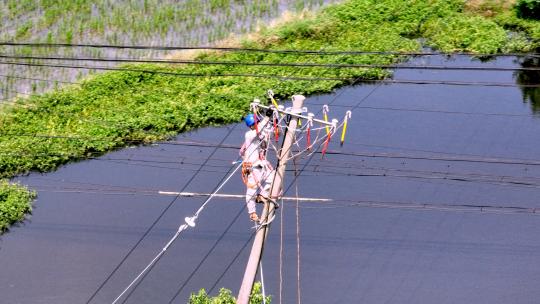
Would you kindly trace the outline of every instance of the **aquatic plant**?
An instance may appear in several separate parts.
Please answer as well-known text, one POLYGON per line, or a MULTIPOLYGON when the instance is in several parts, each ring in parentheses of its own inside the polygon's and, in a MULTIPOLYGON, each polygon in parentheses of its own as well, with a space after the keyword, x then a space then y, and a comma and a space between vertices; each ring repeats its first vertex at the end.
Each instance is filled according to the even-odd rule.
POLYGON ((36 193, 27 189, 26 187, 19 184, 12 184, 5 180, 0 180, 0 234, 6 231, 11 224, 23 220, 27 214, 32 211, 30 203, 36 197, 36 193))

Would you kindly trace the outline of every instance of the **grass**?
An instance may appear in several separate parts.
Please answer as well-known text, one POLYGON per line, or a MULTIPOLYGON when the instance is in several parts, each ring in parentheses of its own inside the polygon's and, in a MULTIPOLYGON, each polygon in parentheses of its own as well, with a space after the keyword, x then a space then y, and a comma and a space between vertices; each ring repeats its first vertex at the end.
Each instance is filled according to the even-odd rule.
MULTIPOLYGON (((295 94, 310 94, 330 92, 337 87, 350 84, 350 81, 285 81, 273 78, 212 77, 223 74, 265 74, 310 77, 336 77, 352 79, 380 79, 389 76, 388 72, 378 69, 349 69, 196 65, 172 66, 147 64, 130 66, 152 73, 119 71, 94 75, 83 79, 83 83, 17 101, 27 107, 5 105, 0 112, 0 177, 11 177, 33 171, 47 172, 69 162, 96 156, 129 145, 145 143, 168 138, 178 133, 205 126, 236 122, 247 110, 252 98, 264 99, 265 90, 271 88, 282 98, 295 94), (159 72, 195 73, 209 76, 194 78, 160 74, 159 72)), ((422 47, 419 38, 423 38, 426 44, 444 51, 464 51, 484 53, 528 50, 539 46, 539 22, 519 19, 509 10, 489 17, 466 10, 463 1, 453 0, 408 1, 398 0, 352 0, 342 4, 330 6, 317 14, 303 13, 273 27, 262 27, 257 32, 240 39, 227 41, 231 45, 256 48, 281 49, 395 51, 416 51, 422 47), (526 38, 517 43, 509 31, 526 38)), ((251 62, 291 62, 385 64, 399 61, 399 57, 370 55, 309 56, 305 55, 239 52, 235 53, 203 52, 195 55, 196 60, 213 60, 251 62)), ((140 11, 150 10, 154 1, 147 0, 140 11)), ((215 8, 230 2, 216 0, 212 2, 215 8)), ((168 22, 171 12, 156 18, 168 22)), ((130 17, 125 13, 120 19, 130 17)), ((52 0, 44 2, 57 3, 52 0)))

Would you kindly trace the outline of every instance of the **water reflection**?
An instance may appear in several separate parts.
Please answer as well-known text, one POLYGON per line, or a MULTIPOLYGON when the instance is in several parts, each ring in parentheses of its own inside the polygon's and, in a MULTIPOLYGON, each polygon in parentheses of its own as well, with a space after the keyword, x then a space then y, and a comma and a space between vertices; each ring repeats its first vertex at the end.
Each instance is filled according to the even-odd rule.
MULTIPOLYGON (((540 114, 540 87, 520 87, 522 92, 523 102, 529 103, 534 114, 540 114)), ((514 72, 514 78, 516 79, 516 83, 521 85, 538 84, 540 83, 540 70, 523 70, 514 72)), ((540 67, 540 57, 523 57, 517 61, 521 66, 525 68, 540 67)))

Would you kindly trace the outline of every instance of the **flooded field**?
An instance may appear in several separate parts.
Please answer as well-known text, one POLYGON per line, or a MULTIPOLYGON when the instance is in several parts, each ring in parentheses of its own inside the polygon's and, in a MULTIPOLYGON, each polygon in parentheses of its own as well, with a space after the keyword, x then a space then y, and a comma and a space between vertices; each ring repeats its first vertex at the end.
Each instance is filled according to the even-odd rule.
MULTIPOLYGON (((277 18, 287 11, 295 13, 305 10, 314 10, 325 4, 338 2, 333 0, 204 0, 171 1, 143 0, 117 1, 113 0, 84 1, 6 1, 0 4, 0 16, 4 22, 0 26, 0 41, 43 43, 126 45, 179 46, 187 47, 212 45, 234 34, 251 33, 261 24, 277 18)), ((40 59, 39 57, 48 57, 126 59, 162 59, 171 56, 171 51, 124 49, 112 48, 72 47, 58 48, 52 47, 38 48, 27 46, 0 46, 0 102, 15 97, 24 97, 74 83, 94 70, 90 69, 53 67, 60 65, 74 65, 90 67, 113 67, 118 62, 106 62, 40 59), (35 57, 27 59, 23 57, 35 57)))
MULTIPOLYGON (((334 199, 327 203, 300 203, 300 283, 297 287, 296 215, 295 202, 285 202, 270 232, 263 259, 266 290, 279 303, 280 277, 283 285, 282 303, 296 303, 298 289, 303 303, 535 303, 540 296, 540 237, 537 232, 540 219, 540 152, 537 89, 515 87, 400 84, 374 84, 342 88, 333 94, 308 98, 306 104, 314 113, 324 104, 330 104, 330 117, 342 117, 346 110, 354 110, 346 142, 342 148, 335 142, 323 160, 319 154, 300 160, 299 196, 334 199), (280 276, 280 243, 283 243, 282 272, 280 276)), ((3 236, 0 241, 0 293, 5 303, 111 303, 162 248, 186 217, 194 213, 206 198, 159 195, 159 191, 211 192, 228 172, 237 155, 245 127, 239 124, 216 128, 208 128, 178 136, 176 140, 152 146, 122 149, 97 159, 69 165, 49 174, 33 174, 17 179, 38 191, 39 195, 32 218, 3 236), (187 140, 211 145, 186 145, 187 140), (213 147, 220 142, 231 147, 213 147)), ((252 231, 243 200, 215 198, 200 216, 197 227, 185 232, 123 303, 186 303, 190 293, 205 288, 215 295, 221 286, 238 291, 248 256, 252 231)), ((512 83, 533 77, 510 71, 443 71, 397 70, 393 79, 512 83)), ((412 59, 411 64, 438 64, 460 66, 495 66, 520 67, 520 59, 504 57, 484 63, 465 57, 440 58, 435 56, 412 59)), ((220 193, 243 194, 243 185, 238 175, 220 193)), ((295 195, 292 163, 286 179, 288 196, 295 195)))

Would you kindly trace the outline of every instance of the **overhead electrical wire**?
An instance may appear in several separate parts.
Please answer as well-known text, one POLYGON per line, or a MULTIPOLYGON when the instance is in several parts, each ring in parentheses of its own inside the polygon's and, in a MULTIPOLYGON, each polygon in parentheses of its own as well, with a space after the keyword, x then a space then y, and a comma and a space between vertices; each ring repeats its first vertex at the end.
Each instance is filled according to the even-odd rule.
MULTIPOLYGON (((300 172, 300 173, 295 175, 293 179, 293 182, 290 183, 288 187, 282 186, 283 191, 283 195, 287 193, 293 185, 294 182, 299 178, 301 171, 300 172)), ((308 158, 308 160, 304 165, 302 169, 306 168, 309 163, 313 158, 315 155, 315 153, 311 153, 308 158)), ((379 86, 376 87, 363 99, 367 99, 379 86)), ((337 94, 337 95, 329 104, 333 103, 344 91, 340 92, 342 93, 337 94)), ((314 151, 317 151, 323 143, 322 140, 317 147, 314 147, 314 151)), ((280 164, 280 160, 278 157, 278 163, 276 164, 276 168, 278 168, 280 164)), ((263 237, 261 246, 264 247, 265 237, 264 239, 263 237)), ((272 182, 272 187, 273 187, 276 176, 277 175, 274 175, 274 179, 272 182)), ((354 85, 359 78, 357 78, 352 84, 354 85)), ((270 193, 274 192, 271 188, 270 193)), ((322 110, 318 110, 320 111, 316 113, 318 113, 322 110)), ((289 153, 287 150, 287 154, 289 153)))
MULTIPOLYGON (((273 190, 274 184, 277 174, 274 174, 274 177, 272 181, 272 186, 270 190, 269 189, 269 193, 273 193, 273 190)), ((236 258, 237 257, 235 257, 231 263, 225 270, 220 277, 224 275, 228 271, 229 267, 233 263, 236 258)), ((281 159, 278 157, 277 163, 274 170, 278 170, 276 169, 279 168, 281 159)), ((285 133, 283 136, 283 143, 285 143, 285 139, 287 135, 288 128, 285 129, 285 133)), ((173 297, 169 303, 169 304, 173 302, 180 292, 177 292, 173 297)), ((247 242, 244 247, 242 247, 236 256, 237 256, 241 253, 247 244, 247 242)), ((261 248, 264 247, 265 238, 263 238, 262 241, 261 248)), ((261 273, 260 275, 262 276, 262 267, 260 263, 259 265, 261 268, 261 273)), ((287 192, 290 187, 290 186, 283 192, 283 193, 287 192)), ((183 286, 189 282, 189 278, 184 284, 183 286)), ((286 154, 290 154, 287 150, 286 154)), ((216 285, 219 280, 219 277, 216 283, 216 285)), ((261 263, 261 261, 258 262, 261 263)), ((261 279, 262 282, 262 277, 261 279)), ((263 300, 264 302, 264 297, 263 300)))
MULTIPOLYGON (((397 201, 385 201, 362 199, 333 198, 328 201, 316 200, 299 200, 303 208, 333 208, 356 207, 388 208, 395 209, 415 209, 428 210, 451 211, 498 211, 506 213, 532 213, 540 215, 540 208, 509 204, 503 204, 471 202, 463 203, 458 202, 450 203, 419 202, 397 201), (322 205, 319 207, 312 207, 309 205, 322 205)), ((106 188, 101 189, 97 188, 89 188, 89 193, 105 195, 110 194, 106 188)), ((150 190, 137 191, 132 189, 124 191, 131 191, 122 194, 150 195, 150 190)), ((219 198, 223 200, 237 200, 237 198, 224 196, 219 198)), ((39 188, 43 185, 37 185, 36 190, 49 192, 47 188, 39 188)), ((73 188, 82 191, 86 188, 73 188)), ((63 187, 62 189, 69 189, 69 187, 63 187)), ((65 193, 71 193, 69 190, 65 193)), ((155 193, 151 195, 159 195, 155 193)), ((120 189, 114 191, 121 191, 120 189)), ((61 190, 58 192, 64 192, 61 190)), ((202 193, 200 196, 204 196, 202 193)), ((210 194, 206 194, 208 197, 210 194)), ((290 199, 294 199, 292 196, 290 199)))
MULTIPOLYGON (((454 182, 481 183, 494 185, 520 187, 533 188, 540 188, 540 183, 537 178, 520 177, 510 176, 500 176, 485 174, 463 173, 455 172, 420 171, 381 167, 379 168, 367 168, 368 172, 349 171, 349 172, 327 170, 335 167, 330 166, 321 168, 319 165, 309 165, 317 168, 304 169, 304 172, 309 172, 314 174, 304 174, 304 176, 314 176, 319 177, 324 176, 328 177, 335 176, 360 177, 387 177, 409 179, 432 180, 437 180, 454 182)), ((128 165, 133 165, 141 167, 147 167, 172 170, 190 171, 194 171, 212 173, 226 173, 226 171, 217 169, 213 170, 206 169, 202 170, 182 168, 174 168, 166 166, 162 166, 142 164, 133 164, 113 161, 113 162, 128 165)), ((67 187, 62 188, 54 187, 48 192, 84 192, 89 193, 97 189, 71 188, 67 187)), ((126 194, 137 193, 141 191, 121 191, 107 190, 112 194, 126 194)), ((156 192, 144 192, 142 193, 155 194, 160 194, 156 192)), ((290 169, 285 172, 293 172, 290 169)))
MULTIPOLYGON (((212 245, 210 248, 184 281, 177 290, 168 303, 172 303, 181 293, 187 285, 199 270, 209 257, 214 251, 219 243, 224 239, 225 235, 229 232, 233 225, 237 221, 241 214, 243 214, 245 207, 244 203, 233 219, 229 223, 224 230, 212 245)), ((256 231, 252 231, 248 240, 249 241, 255 235, 256 231)))
POLYGON ((454 70, 477 71, 540 71, 540 67, 512 67, 490 66, 463 66, 441 65, 419 65, 397 64, 351 64, 329 63, 305 63, 283 62, 272 62, 220 61, 190 60, 175 60, 162 58, 142 59, 132 58, 74 57, 50 56, 29 56, 6 54, 0 54, 0 58, 6 59, 43 60, 66 61, 79 61, 102 62, 125 63, 144 63, 167 64, 204 65, 222 65, 245 66, 282 67, 317 68, 334 68, 332 69, 363 68, 397 69, 434 70, 454 70))
POLYGON ((440 203, 418 202, 383 201, 374 200, 335 199, 333 202, 303 202, 302 208, 307 208, 311 209, 320 208, 342 208, 351 207, 374 208, 399 209, 416 210, 431 210, 457 212, 477 212, 486 213, 509 214, 519 214, 540 215, 540 208, 532 207, 508 205, 501 205, 493 203, 440 203), (314 205, 312 204, 322 205, 326 206, 315 207, 307 206, 305 205, 314 205))
POLYGON ((524 177, 521 179, 509 176, 503 176, 492 178, 488 175, 461 175, 453 173, 432 171, 430 172, 422 172, 411 170, 389 169, 382 168, 377 170, 382 172, 366 173, 348 172, 348 173, 325 170, 305 170, 308 172, 316 172, 326 173, 330 175, 341 176, 370 177, 390 177, 410 179, 440 180, 456 182, 479 183, 506 186, 533 188, 540 188, 540 182, 534 182, 535 178, 524 177))
MULTIPOLYGON (((83 68, 93 69, 97 69, 94 67, 85 67, 83 68)), ((212 75, 205 75, 202 77, 210 76, 212 75)), ((331 80, 335 80, 337 79, 333 79, 331 80)), ((328 79, 323 79, 326 80, 328 79)), ((476 82, 475 85, 477 84, 476 82)), ((303 80, 305 80, 304 78, 303 80)))
POLYGON ((31 105, 21 104, 22 103, 15 102, 10 99, 2 98, 0 98, 0 100, 3 102, 0 102, 0 107, 4 105, 7 105, 14 108, 18 107, 19 108, 25 108, 29 109, 33 107, 31 105))
MULTIPOLYGON (((381 107, 371 106, 355 106, 355 109, 379 110, 386 111, 409 112, 434 113, 447 114, 453 115, 476 116, 490 116, 513 117, 525 117, 536 118, 536 115, 539 115, 540 113, 521 114, 517 113, 516 114, 508 113, 502 113, 470 112, 462 111, 442 110, 438 110, 411 108, 386 107, 382 106, 381 107)), ((345 108, 349 109, 353 106, 349 105, 334 105, 331 107, 345 108)), ((310 105, 314 105, 323 106, 323 103, 310 103, 310 105)))
MULTIPOLYGON (((313 158, 313 156, 316 154, 312 154, 309 158, 305 165, 304 165, 300 171, 300 174, 298 174, 298 176, 302 173, 306 167, 313 158)), ((361 103, 366 99, 368 98, 366 97, 364 98, 363 99, 358 102, 361 103)), ((379 87, 375 87, 374 91, 377 88, 379 87)), ((289 187, 289 189, 291 185, 292 187, 292 182, 289 187)), ((372 92, 370 94, 374 92, 372 90, 372 92)), ((343 93, 342 91, 341 93, 343 93)))
POLYGON ((35 81, 39 81, 55 83, 77 84, 82 84, 79 82, 63 81, 59 80, 49 79, 35 78, 29 77, 25 77, 13 75, 7 75, 3 74, 5 75, 0 75, 0 77, 17 79, 30 80, 35 81))
MULTIPOLYGON (((479 182, 487 182, 499 184, 512 184, 530 186, 540 186, 540 177, 528 176, 516 176, 485 173, 456 171, 449 169, 445 171, 429 170, 420 170, 408 169, 402 166, 398 167, 357 165, 357 162, 351 162, 328 159, 320 164, 312 164, 307 167, 305 171, 316 173, 329 173, 333 175, 358 176, 379 176, 396 177, 415 178, 440 179, 479 182), (410 176, 389 173, 391 172, 414 174, 410 176), (328 169, 335 169, 340 171, 328 171, 328 169)), ((178 167, 145 165, 146 163, 171 164, 176 164, 183 166, 201 166, 200 162, 190 162, 185 159, 195 159, 193 158, 184 158, 180 161, 170 161, 124 158, 98 158, 99 161, 108 161, 133 166, 153 167, 166 169, 185 170, 189 171, 193 169, 178 167)), ((217 164, 215 165, 207 164, 204 166, 218 169, 216 170, 201 170, 204 172, 210 172, 225 173, 218 168, 230 168, 226 165, 217 164)), ((226 160, 212 159, 214 161, 218 160, 223 162, 226 160)))
MULTIPOLYGON (((528 176, 523 176, 497 175, 481 173, 452 171, 417 170, 402 168, 396 168, 380 166, 381 167, 365 166, 367 165, 356 166, 352 163, 342 162, 333 160, 334 163, 341 163, 342 165, 313 164, 306 167, 303 171, 317 173, 328 173, 326 174, 317 174, 317 176, 345 176, 368 177, 390 177, 420 179, 435 179, 465 182, 476 182, 509 186, 507 185, 530 187, 540 187, 540 178, 528 176), (334 169, 339 171, 333 171, 328 169, 334 169)), ((176 170, 205 172, 224 173, 222 170, 206 170, 190 169, 186 168, 154 165, 148 165, 145 163, 159 163, 195 166, 200 166, 200 163, 192 163, 187 161, 177 162, 146 160, 111 158, 98 159, 96 160, 106 161, 133 166, 149 167, 165 169, 172 169, 176 170)), ((205 167, 222 168, 228 168, 228 166, 222 165, 214 165, 206 164, 205 167)))
MULTIPOLYGON (((176 195, 161 212, 160 214, 147 229, 145 232, 128 252, 116 266, 113 270, 96 290, 90 297, 86 303, 89 304, 107 283, 118 270, 124 263, 127 259, 145 238, 154 227, 170 208, 180 197, 180 195, 176 195)), ((187 182, 183 185, 181 192, 185 191, 198 174, 196 171, 187 182)), ((204 166, 218 150, 220 148, 216 146, 209 155, 207 159, 199 168, 201 171, 204 166)), ((233 128, 224 136, 220 142, 221 144, 227 139, 234 129, 233 128)), ((226 174, 223 178, 227 178, 226 174)))
MULTIPOLYGON (((97 69, 94 67, 87 67, 91 69, 97 69)), ((335 80, 337 79, 333 79, 331 80, 335 80)), ((321 54, 320 52, 319 55, 321 54)), ((476 82, 475 85, 477 84, 476 82)), ((85 66, 84 68, 86 68, 85 66)), ((204 77, 206 77, 205 75, 204 77)), ((304 78, 303 80, 305 80, 304 78)), ((326 78, 325 80, 327 80, 326 78)), ((454 84, 456 84, 455 82, 454 84)), ((236 76, 236 75, 235 74, 235 76, 236 76)), ((217 148, 216 147, 216 149, 217 149, 217 148)), ((304 166, 304 168, 305 168, 305 167, 304 166)), ((195 269, 195 271, 196 271, 196 270, 195 269)), ((126 299, 127 301, 127 298, 126 299)))
POLYGON ((13 90, 2 88, 0 86, 0 91, 5 92, 20 94, 27 96, 30 96, 34 94, 31 93, 24 92, 13 90))
POLYGON ((209 288, 208 292, 210 295, 217 286, 221 280, 230 269, 232 266, 236 261, 240 255, 251 241, 256 234, 256 230, 250 234, 250 236, 243 245, 237 252, 233 258, 227 265, 223 271, 218 277, 212 286, 209 288))
POLYGON ((174 76, 186 78, 201 78, 224 77, 266 78, 271 79, 306 81, 342 81, 350 84, 355 83, 376 83, 399 84, 413 84, 436 85, 469 86, 506 87, 540 87, 540 84, 519 84, 513 83, 491 82, 458 81, 446 80, 417 80, 395 79, 367 79, 339 77, 305 76, 300 75, 296 76, 288 76, 272 74, 236 73, 222 73, 218 74, 204 73, 186 73, 158 70, 153 70, 123 67, 90 66, 82 65, 52 64, 32 63, 5 61, 0 61, 0 64, 10 65, 29 66, 59 68, 98 70, 135 72, 164 75, 174 76))
POLYGON ((385 51, 373 51, 351 50, 334 51, 322 50, 284 50, 264 49, 252 48, 230 47, 200 46, 168 46, 146 45, 91 44, 53 43, 35 43, 31 42, 25 43, 21 43, 4 41, 0 42, 0 46, 20 46, 42 48, 100 48, 123 49, 156 50, 170 51, 177 50, 211 50, 231 52, 253 52, 268 53, 291 54, 320 55, 385 55, 420 56, 429 56, 438 55, 443 56, 462 55, 467 56, 490 57, 503 57, 540 56, 538 53, 498 53, 494 54, 484 53, 462 52, 407 52, 385 51))
MULTIPOLYGON (((474 112, 457 111, 447 110, 438 110, 422 109, 408 108, 386 107, 364 106, 358 106, 354 108, 356 109, 379 110, 387 111, 410 112, 433 113, 460 115, 483 116, 490 116, 513 117, 534 117, 535 115, 534 113, 530 114, 526 114, 496 113, 474 112)), ((345 105, 333 105, 333 107, 347 108, 351 108, 351 106, 345 105)), ((317 103, 312 103, 309 105, 324 105, 317 103)))
POLYGON ((232 73, 228 74, 189 73, 171 72, 159 70, 151 70, 135 68, 123 68, 117 67, 95 66, 74 65, 56 64, 45 64, 35 63, 13 62, 0 61, 0 64, 9 65, 27 66, 46 67, 60 68, 79 69, 97 70, 118 71, 135 72, 164 75, 175 76, 186 78, 222 77, 239 77, 262 78, 274 78, 284 80, 294 80, 317 81, 350 81, 350 78, 330 77, 318 77, 296 76, 285 76, 269 74, 232 73))
MULTIPOLYGON (((191 277, 183 283, 182 287, 172 298, 169 302, 169 304, 173 302, 178 295, 179 295, 182 288, 190 281, 191 277)), ((285 129, 285 133, 283 136, 283 143, 285 139, 285 138, 288 128, 285 129)), ((247 244, 247 242, 244 247, 241 248, 237 255, 239 255, 243 250, 247 244)), ((274 174, 274 178, 272 182, 272 188, 274 183, 277 174, 274 174)), ((277 168, 273 170, 276 170, 279 166, 280 159, 278 157, 278 163, 275 168, 277 168)), ((228 268, 228 266, 225 271, 222 275, 223 275, 227 272, 228 268)), ((230 265, 232 265, 232 264, 236 258, 236 256, 231 263, 230 265)), ((272 189, 271 188, 269 192, 272 193, 272 189)), ((262 271, 262 266, 260 265, 258 266, 261 266, 261 273, 262 271)), ((216 282, 216 285, 219 280, 219 278, 216 282)), ((252 234, 252 236, 250 238, 254 236, 254 234, 252 234)), ((263 239, 263 245, 264 243, 264 237, 263 239)), ((263 297, 263 301, 264 303, 264 299, 263 297)), ((261 275, 262 277, 262 272, 261 275)))
MULTIPOLYGON (((194 215, 188 219, 186 217, 186 223, 179 226, 178 230, 175 235, 171 238, 159 254, 154 257, 154 258, 124 290, 120 294, 113 302, 113 304, 117 302, 132 286, 134 286, 128 295, 127 295, 122 303, 124 303, 139 286, 147 275, 161 258, 167 249, 177 238, 181 232, 187 229, 188 225, 193 227, 195 225, 195 221, 206 206, 218 191, 229 181, 232 176, 243 164, 233 165, 223 177, 207 199, 201 205, 194 215)), ((225 135, 221 141, 222 144, 232 132, 235 128, 231 128, 231 130, 225 135)), ((207 162, 218 149, 215 148, 207 160, 207 162)), ((186 185, 188 186, 197 173, 196 173, 186 185)), ((216 246, 220 242, 219 238, 215 245, 216 246)), ((232 225, 236 219, 229 225, 232 225)), ((189 282, 189 278, 185 283, 189 282)), ((176 296, 171 300, 172 302, 176 296)), ((178 198, 179 194, 175 197, 178 198)), ((198 270, 196 269, 194 273, 198 270)))
MULTIPOLYGON (((461 154, 436 151, 412 149, 410 150, 434 154, 440 154, 441 156, 432 155, 426 156, 413 155, 400 153, 372 152, 352 152, 328 149, 326 155, 337 155, 374 158, 391 158, 402 159, 459 162, 488 163, 515 165, 521 165, 540 166, 540 160, 530 159, 518 159, 495 157, 478 156, 467 154, 461 154)), ((80 136, 58 135, 30 134, 14 133, 0 133, 0 137, 4 136, 13 137, 28 137, 49 139, 72 140, 97 141, 97 142, 114 140, 115 138, 109 139, 105 138, 101 139, 97 138, 80 136)), ((202 147, 215 148, 238 149, 236 145, 221 144, 187 141, 156 141, 151 144, 164 145, 173 145, 202 147)), ((74 157, 79 155, 74 155, 59 153, 40 153, 28 155, 48 155, 74 157)), ((355 143, 360 145, 398 149, 403 149, 402 147, 398 147, 374 145, 355 143)), ((132 141, 128 140, 122 142, 130 144, 141 144, 145 142, 141 141, 132 141)), ((0 152, 0 154, 12 154, 15 152, 0 152)), ((315 151, 316 155, 322 152, 315 151)), ((16 155, 22 155, 18 151, 16 155)), ((83 157, 84 155, 78 156, 83 157)))

